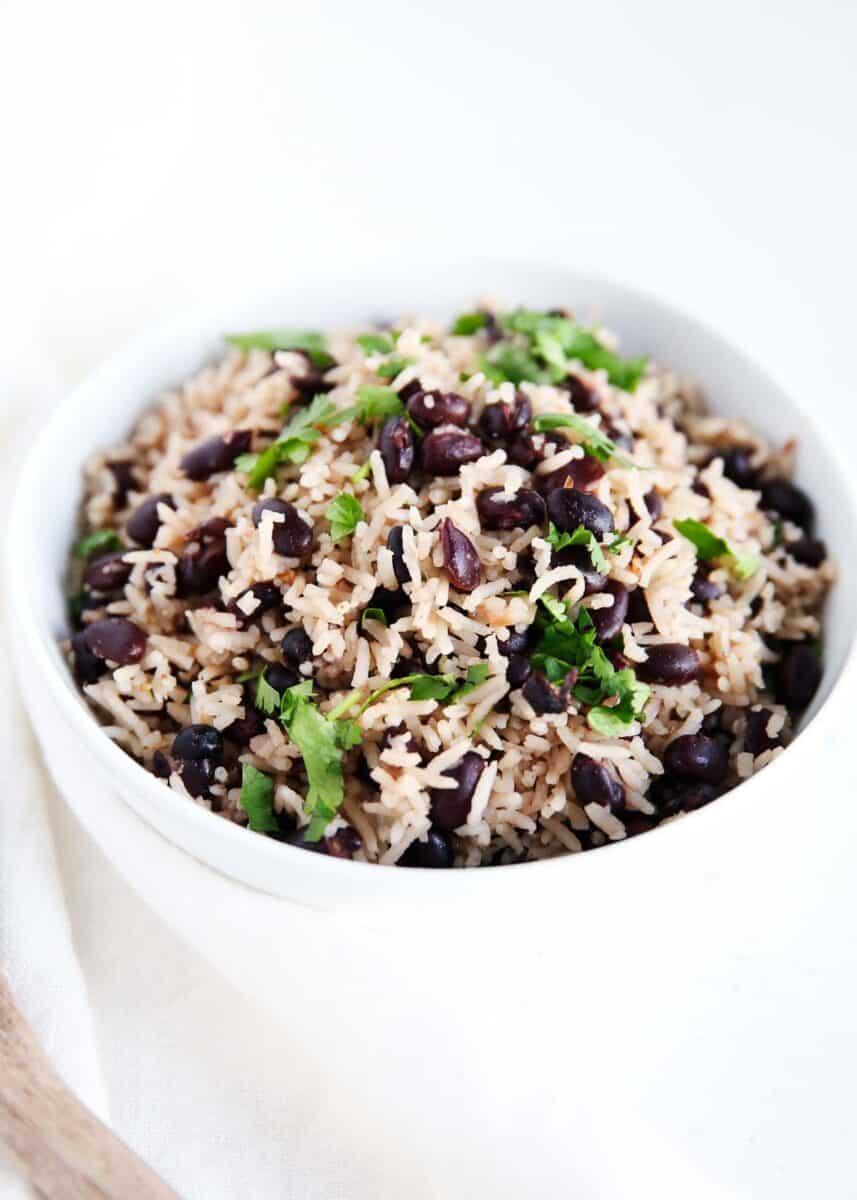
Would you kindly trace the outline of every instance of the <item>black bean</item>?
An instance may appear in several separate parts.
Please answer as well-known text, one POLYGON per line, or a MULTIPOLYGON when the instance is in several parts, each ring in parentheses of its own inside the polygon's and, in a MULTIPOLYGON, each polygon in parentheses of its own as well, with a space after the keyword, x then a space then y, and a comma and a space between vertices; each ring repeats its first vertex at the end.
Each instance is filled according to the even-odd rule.
POLYGON ((679 778, 716 784, 723 782, 728 771, 728 751, 723 741, 703 734, 687 734, 674 739, 666 749, 663 761, 667 773, 679 778))
POLYGON ((173 768, 169 759, 162 751, 158 750, 153 754, 152 763, 152 772, 159 778, 168 779, 172 773, 173 768))
POLYGON ((683 811, 689 812, 700 808, 717 798, 722 792, 718 786, 707 782, 692 782, 675 779, 669 776, 661 776, 654 780, 648 797, 656 807, 660 816, 665 817, 683 811))
POLYGON ((139 545, 147 548, 153 545, 161 525, 161 521, 158 515, 158 504, 164 504, 175 510, 175 503, 171 495, 164 493, 148 496, 134 511, 129 518, 126 527, 128 535, 133 541, 139 545))
POLYGON ((809 567, 816 568, 827 558, 827 549, 824 541, 805 535, 797 540, 785 544, 785 549, 795 561, 809 567))
POLYGON ((477 550, 470 539, 454 525, 450 519, 446 518, 441 525, 441 540, 445 570, 452 585, 459 591, 470 593, 481 583, 482 567, 477 550))
POLYGON ((481 490, 476 496, 476 505, 480 520, 483 529, 493 531, 498 530, 527 529, 533 526, 544 524, 546 517, 545 501, 537 492, 529 489, 521 489, 511 496, 498 486, 481 490))
POLYGON ((560 431, 534 434, 527 430, 522 430, 509 445, 508 456, 510 462, 531 470, 540 462, 561 450, 568 448, 569 443, 560 431))
POLYGON ((595 389, 578 377, 571 375, 562 381, 558 386, 569 393, 570 399, 574 410, 579 413, 596 413, 599 409, 599 396, 595 389))
POLYGON ((705 715, 701 724, 701 731, 709 736, 719 732, 721 728, 723 713, 722 706, 705 715))
POLYGON ((599 644, 607 643, 618 635, 627 617, 629 592, 627 588, 620 582, 613 580, 608 580, 601 594, 609 594, 613 596, 613 605, 609 608, 594 608, 589 610, 589 615, 595 627, 596 633, 596 639, 599 644))
POLYGON ((652 488, 644 497, 644 501, 649 515, 652 521, 656 521, 662 514, 664 505, 663 500, 659 493, 652 488))
POLYGON ((453 866, 454 854, 449 838, 439 830, 431 828, 425 841, 413 841, 397 864, 403 867, 414 868, 445 869, 453 866))
POLYGON ((230 566, 226 551, 226 532, 230 523, 223 518, 211 518, 186 534, 187 549, 180 555, 176 568, 176 592, 180 598, 202 595, 216 588, 219 578, 228 573, 230 566))
POLYGON ((633 837, 654 829, 659 823, 659 817, 655 814, 648 814, 631 809, 623 814, 622 821, 627 837, 633 837))
POLYGON ((597 762, 585 754, 579 753, 573 759, 571 771, 571 782, 576 798, 581 805, 595 803, 606 807, 615 812, 623 809, 625 804, 625 789, 612 770, 602 763, 597 762))
POLYGON ((815 694, 822 679, 822 663, 817 653, 806 643, 796 643, 786 652, 779 665, 777 673, 777 699, 791 709, 802 709, 808 706, 815 694))
POLYGON ((680 686, 697 679, 701 671, 701 663, 698 653, 691 647, 677 643, 662 643, 646 647, 648 659, 636 667, 638 677, 649 683, 656 683, 672 686, 680 686))
POLYGON ((384 614, 389 626, 410 607, 410 599, 405 592, 400 589, 389 589, 380 587, 375 589, 366 607, 380 609, 384 614))
POLYGON ((248 745, 253 738, 265 732, 265 722, 263 714, 255 709, 252 698, 245 692, 244 704, 245 716, 234 721, 224 730, 224 736, 243 747, 248 745))
POLYGON ((743 489, 755 489, 758 485, 758 474, 751 464, 751 456, 752 452, 750 448, 738 446, 724 451, 719 455, 722 459, 724 476, 743 489))
POLYGON ((695 478, 691 485, 691 490, 696 494, 706 498, 710 498, 710 492, 707 485, 700 478, 695 478))
POLYGON ((214 474, 225 471, 232 467, 236 458, 249 450, 251 442, 251 432, 247 430, 237 430, 213 437, 191 448, 180 460, 180 468, 193 481, 204 481, 214 474))
POLYGON ((512 690, 520 688, 526 683, 531 674, 531 666, 529 660, 525 654, 518 653, 509 655, 507 669, 507 680, 512 690))
POLYGON ((86 627, 82 636, 89 650, 101 659, 123 665, 127 665, 138 662, 143 655, 146 645, 146 634, 141 628, 126 618, 118 617, 107 617, 96 621, 86 627))
POLYGON ((412 734, 408 733, 406 725, 401 722, 392 728, 385 730, 380 742, 381 749, 384 750, 391 748, 394 740, 407 733, 407 737, 404 744, 406 752, 410 754, 416 754, 420 753, 419 747, 415 739, 412 734))
POLYGON ((536 483, 542 493, 546 495, 567 485, 581 491, 587 491, 603 477, 605 470, 601 462, 593 456, 584 453, 583 457, 574 459, 550 473, 536 478, 536 483))
POLYGON ((392 554, 394 574, 398 582, 402 587, 412 580, 410 571, 405 562, 403 540, 403 526, 394 526, 389 532, 387 540, 387 547, 392 554))
POLYGON ((304 678, 296 671, 284 665, 276 663, 268 663, 263 671, 265 682, 274 690, 281 694, 289 688, 294 686, 304 678))
POLYGON ((297 668, 312 657, 313 644, 311 639, 302 628, 296 628, 286 633, 281 643, 281 650, 286 663, 293 668, 297 668))
POLYGON ((575 566, 582 575, 584 582, 584 596, 602 592, 607 584, 607 576, 598 571, 594 568, 588 548, 584 546, 569 546, 553 553, 552 558, 552 566, 575 566))
POLYGON ((82 685, 96 682, 107 670, 106 665, 102 658, 95 654, 87 643, 83 632, 79 632, 72 637, 71 642, 73 661, 73 671, 76 679, 82 685))
POLYGON ((246 628, 265 613, 276 607, 282 603, 282 593, 279 585, 272 581, 265 581, 254 584, 228 603, 224 610, 231 613, 236 617, 239 628, 246 628), (239 604, 248 596, 252 596, 258 603, 251 613, 246 613, 239 604))
POLYGON ((281 515, 284 520, 272 522, 272 535, 274 550, 284 557, 300 560, 306 559, 311 554, 313 543, 313 529, 302 517, 296 507, 288 502, 274 498, 258 501, 252 509, 252 518, 255 526, 259 526, 266 511, 281 515))
POLYGON ((406 402, 413 396, 423 390, 419 380, 415 379, 410 381, 401 388, 398 393, 401 399, 406 402))
POLYGON ((549 682, 544 675, 532 672, 523 687, 523 696, 537 714, 551 714, 565 712, 567 705, 566 700, 549 682))
POLYGON ((767 729, 772 713, 770 709, 763 707, 748 712, 746 719, 746 726, 744 738, 744 748, 755 757, 782 744, 781 738, 779 734, 774 737, 769 736, 767 729))
POLYGON ((179 773, 186 789, 191 796, 197 798, 207 795, 215 777, 215 771, 218 765, 214 760, 207 758, 196 760, 189 760, 181 761, 179 765, 179 773))
POLYGON ((761 493, 761 507, 766 510, 775 512, 781 517, 809 531, 814 519, 814 507, 808 495, 800 488, 785 479, 774 479, 763 485, 761 493))
POLYGON ((466 822, 469 813, 471 800, 485 765, 485 760, 474 751, 469 751, 453 766, 442 773, 456 782, 455 788, 433 789, 431 793, 430 815, 435 825, 442 830, 449 832, 466 822))
POLYGON ((456 430, 443 429, 434 431, 426 436, 422 444, 422 467, 427 474, 440 477, 450 477, 458 474, 462 466, 476 461, 483 455, 484 449, 481 439, 471 434, 456 430))
POLYGON ((181 730, 174 739, 172 746, 172 755, 179 760, 195 761, 208 758, 221 762, 223 755, 223 739, 221 733, 213 726, 202 724, 193 724, 181 730))
POLYGON ((627 619, 629 623, 652 622, 652 616, 649 607, 645 589, 640 587, 631 590, 629 597, 627 619))
POLYGON ((469 419, 471 406, 467 398, 455 393, 446 393, 434 391, 419 391, 409 397, 407 404, 408 412, 416 423, 425 430, 448 424, 465 427, 469 419))
POLYGON ((725 589, 723 585, 711 579, 705 567, 698 567, 691 584, 691 596, 694 601, 702 605, 706 605, 723 595, 725 589))
POLYGON ((503 640, 497 639, 498 650, 501 654, 507 656, 526 653, 533 640, 533 627, 531 626, 522 631, 510 629, 507 638, 503 640))
POLYGON ((505 442, 527 428, 532 416, 532 407, 527 395, 517 391, 514 407, 502 401, 488 405, 484 408, 479 420, 479 430, 486 439, 492 443, 505 442))
POLYGON ((561 488, 550 493, 547 500, 548 514, 561 532, 572 532, 581 526, 599 536, 614 531, 614 522, 610 510, 596 497, 573 488, 561 488))
POLYGON ((308 400, 317 394, 329 392, 334 385, 324 380, 324 371, 315 363, 307 351, 293 351, 304 359, 306 365, 302 373, 290 375, 290 383, 296 390, 302 400, 308 400))
POLYGON ((406 482, 409 478, 414 466, 416 453, 413 433, 408 420, 404 415, 388 417, 379 434, 378 447, 384 466, 388 481, 394 484, 406 482))
POLYGON ((133 568, 133 564, 122 561, 126 551, 120 550, 92 560, 88 563, 84 575, 85 584, 94 591, 107 593, 119 590, 127 583, 133 568))
POLYGON ((116 509, 124 508, 129 491, 136 489, 137 482, 133 464, 129 461, 123 460, 107 463, 107 467, 114 478, 113 504, 116 509))

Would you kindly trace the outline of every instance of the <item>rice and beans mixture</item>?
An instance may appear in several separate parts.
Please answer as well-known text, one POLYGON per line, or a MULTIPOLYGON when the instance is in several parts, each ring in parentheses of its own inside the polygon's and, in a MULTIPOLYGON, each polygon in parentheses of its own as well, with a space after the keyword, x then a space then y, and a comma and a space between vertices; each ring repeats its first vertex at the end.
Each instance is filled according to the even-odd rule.
POLYGON ((402 866, 443 867, 503 864, 585 850, 634 835, 708 803, 780 754, 820 682, 820 611, 835 570, 814 530, 812 501, 790 479, 795 442, 771 447, 738 421, 708 414, 698 389, 668 366, 623 357, 608 330, 585 328, 568 312, 499 311, 487 304, 447 324, 412 318, 338 335, 277 329, 230 337, 224 357, 160 399, 137 423, 126 443, 95 456, 86 468, 83 533, 71 561, 69 580, 74 631, 66 647, 76 679, 112 739, 186 800, 270 837, 331 855, 402 866))

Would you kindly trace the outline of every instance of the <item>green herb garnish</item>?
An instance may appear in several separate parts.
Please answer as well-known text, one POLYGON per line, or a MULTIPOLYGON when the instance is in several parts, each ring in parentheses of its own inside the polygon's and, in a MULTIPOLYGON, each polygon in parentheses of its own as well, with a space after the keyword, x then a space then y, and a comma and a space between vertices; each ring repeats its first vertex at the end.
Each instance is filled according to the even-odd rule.
POLYGON ((626 535, 620 534, 616 534, 606 548, 608 552, 615 555, 618 554, 625 545, 633 544, 633 540, 626 535))
POLYGON ((487 325, 488 321, 488 314, 482 310, 469 313, 461 314, 454 323, 451 330, 452 335, 457 336, 470 336, 476 333, 487 325))
POLYGON ((305 838, 312 843, 321 839, 330 821, 336 816, 344 797, 342 762, 345 749, 354 744, 355 728, 353 722, 330 720, 319 711, 311 699, 311 682, 307 681, 284 691, 281 702, 280 719, 290 739, 300 752, 307 776, 308 789, 304 804, 304 812, 311 817, 305 838))
POLYGON ((371 620, 377 621, 387 627, 388 623, 385 612, 380 608, 374 607, 370 607, 365 609, 361 617, 361 626, 365 625, 366 621, 371 620))
POLYGON ((751 577, 758 569, 760 564, 758 556, 751 551, 737 550, 703 523, 690 518, 673 521, 677 531, 695 546, 699 561, 711 561, 722 560, 724 565, 729 567, 736 579, 743 582, 751 577))
POLYGON ((371 471, 371 461, 367 460, 351 477, 352 484, 356 484, 367 478, 371 471))
POLYGON ((277 350, 300 351, 307 353, 315 365, 323 369, 327 368, 333 364, 334 360, 328 351, 325 335, 318 332, 279 328, 265 331, 226 335, 226 342, 244 351, 252 349, 261 349, 273 352, 277 350))
POLYGON ((307 407, 297 411, 283 429, 275 442, 257 455, 242 455, 235 461, 238 469, 248 474, 247 486, 259 491, 267 478, 275 474, 279 466, 285 463, 300 464, 306 460, 314 444, 322 435, 318 426, 328 426, 336 423, 340 413, 326 395, 317 395, 307 407))
POLYGON ((578 361, 591 370, 604 369, 611 384, 632 392, 646 370, 647 358, 624 359, 603 345, 592 331, 581 326, 568 318, 530 310, 520 309, 502 318, 502 323, 506 329, 529 339, 533 355, 545 362, 552 377, 551 382, 559 382, 567 375, 569 361, 578 361))
POLYGON ((103 554, 122 549, 123 543, 117 531, 110 529, 100 529, 92 532, 82 537, 73 548, 75 556, 86 561, 97 554, 103 554))
POLYGON ((615 442, 590 422, 574 413, 545 413, 534 418, 533 427, 536 432, 545 432, 561 428, 570 428, 580 437, 585 452, 605 464, 611 460, 624 468, 636 468, 636 464, 619 453, 615 442))
POLYGON ((257 678, 255 698, 255 706, 269 716, 274 714, 280 706, 281 694, 266 681, 264 670, 257 678))
POLYGON ((391 353, 394 348, 394 343, 392 338, 386 333, 368 333, 370 334, 359 335, 356 339, 359 344, 367 355, 377 353, 384 354, 391 353))
POLYGON ((412 357, 394 356, 385 362, 379 365, 375 372, 379 378, 388 379, 393 379, 403 370, 415 361, 412 357))
POLYGON ((556 550, 561 550, 569 546, 584 546, 588 549, 594 570, 606 575, 609 569, 603 550, 593 532, 580 525, 572 533, 559 531, 553 522, 550 522, 548 533, 545 540, 552 544, 556 550))
POLYGON ((343 492, 338 494, 328 507, 325 514, 330 523, 330 529, 331 537, 334 543, 352 534, 360 521, 365 521, 365 514, 361 506, 354 496, 343 492))
POLYGON ((275 787, 274 780, 248 763, 243 763, 240 802, 241 807, 247 815, 249 828, 258 832, 277 832, 279 828, 273 805, 275 787))

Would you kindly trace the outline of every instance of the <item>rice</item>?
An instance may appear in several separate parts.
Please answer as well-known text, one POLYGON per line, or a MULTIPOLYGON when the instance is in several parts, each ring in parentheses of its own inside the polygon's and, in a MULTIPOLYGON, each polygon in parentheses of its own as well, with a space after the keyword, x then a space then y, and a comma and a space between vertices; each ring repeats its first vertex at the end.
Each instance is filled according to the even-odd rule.
POLYGON ((580 331, 567 314, 502 315, 485 308, 458 334, 427 318, 402 318, 393 328, 307 336, 302 349, 266 349, 270 338, 246 339, 155 403, 122 444, 95 455, 85 468, 82 550, 70 562, 78 616, 66 648, 72 669, 106 733, 183 798, 281 840, 379 864, 478 866, 578 852, 634 835, 710 801, 782 752, 821 675, 816 654, 824 597, 836 574, 822 543, 811 537, 809 499, 786 480, 794 462, 794 441, 771 447, 739 421, 707 414, 699 390, 668 366, 622 361, 609 333, 580 331), (326 743, 334 806, 320 802, 319 769, 287 711, 294 704, 326 743), (304 431, 267 475, 251 479, 258 456, 293 422, 304 431), (344 492, 355 516, 335 538, 329 509, 344 492), (579 648, 578 659, 556 654, 555 645, 579 648), (718 554, 706 553, 706 535, 720 540, 718 554), (252 769, 266 777, 252 798, 252 769))

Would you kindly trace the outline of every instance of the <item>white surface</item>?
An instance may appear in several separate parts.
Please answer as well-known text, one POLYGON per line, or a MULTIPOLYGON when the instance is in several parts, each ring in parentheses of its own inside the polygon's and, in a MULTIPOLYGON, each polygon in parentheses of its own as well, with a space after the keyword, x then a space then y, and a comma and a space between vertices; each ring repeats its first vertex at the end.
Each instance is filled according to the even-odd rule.
MULTIPOLYGON (((226 284, 348 249, 442 251, 556 258, 631 280, 694 310, 748 347, 842 435, 852 437, 853 216, 857 194, 852 128, 856 86, 850 64, 857 10, 840 2, 697 5, 626 3, 433 6, 431 11, 390 4, 150 5, 131 19, 122 5, 6 5, 0 16, 0 96, 8 176, 0 197, 2 351, 18 346, 15 330, 28 327, 68 383, 144 324, 203 302, 226 284)), ((741 843, 715 876, 652 887, 624 918, 641 932, 624 989, 600 995, 588 985, 590 914, 571 914, 569 935, 537 992, 526 975, 499 979, 481 954, 450 999, 461 1022, 483 1001, 484 1020, 416 1040, 401 1108, 410 1117, 420 1099, 420 1074, 437 1073, 448 1050, 472 1047, 463 1087, 448 1070, 451 1135, 428 1137, 444 1114, 408 1125, 417 1150, 405 1180, 415 1195, 455 1195, 480 1176, 496 1194, 556 1195, 556 1171, 584 1198, 610 1195, 607 1171, 627 1195, 701 1195, 701 1178, 728 1197, 854 1196, 849 1114, 855 1061, 854 772, 845 768, 845 734, 783 798, 785 818, 762 853, 741 843), (491 1139, 477 1120, 486 1103, 471 1090, 497 1061, 509 1062, 509 1096, 491 1139), (658 1139, 610 1154, 598 1138, 638 1135, 637 1119, 659 1122, 658 1139), (598 1064, 604 1089, 582 1113, 575 1106, 574 1081, 598 1064), (548 1081, 530 1069, 522 1049, 534 1037, 554 1072, 548 1081), (532 1131, 553 1134, 554 1158, 535 1159, 532 1131), (653 956, 645 933, 654 921, 674 934, 653 956), (538 1018, 519 1019, 535 994, 538 1018)), ((135 900, 69 818, 57 819, 57 846, 80 963, 89 988, 113 1118, 123 1133, 190 1197, 401 1195, 408 1138, 381 1140, 386 1119, 399 1132, 395 1111, 348 1054, 336 1072, 336 1040, 351 1019, 343 1003, 329 1072, 313 1076, 312 1049, 286 1000, 268 996, 265 1011, 222 982, 135 900), (367 1094, 368 1131, 348 1107, 354 1090, 367 1094), (329 1150, 313 1154, 312 1130, 329 1150)), ((24 784, 8 774, 2 837, 24 784)), ((170 877, 144 883, 182 915, 170 877)), ((541 950, 538 931, 527 925, 513 943, 541 950)), ((24 408, 19 393, 3 396, 10 413, 24 408)), ((221 911, 210 913, 212 954, 221 911)), ((248 952, 244 986, 257 984, 248 952)))

